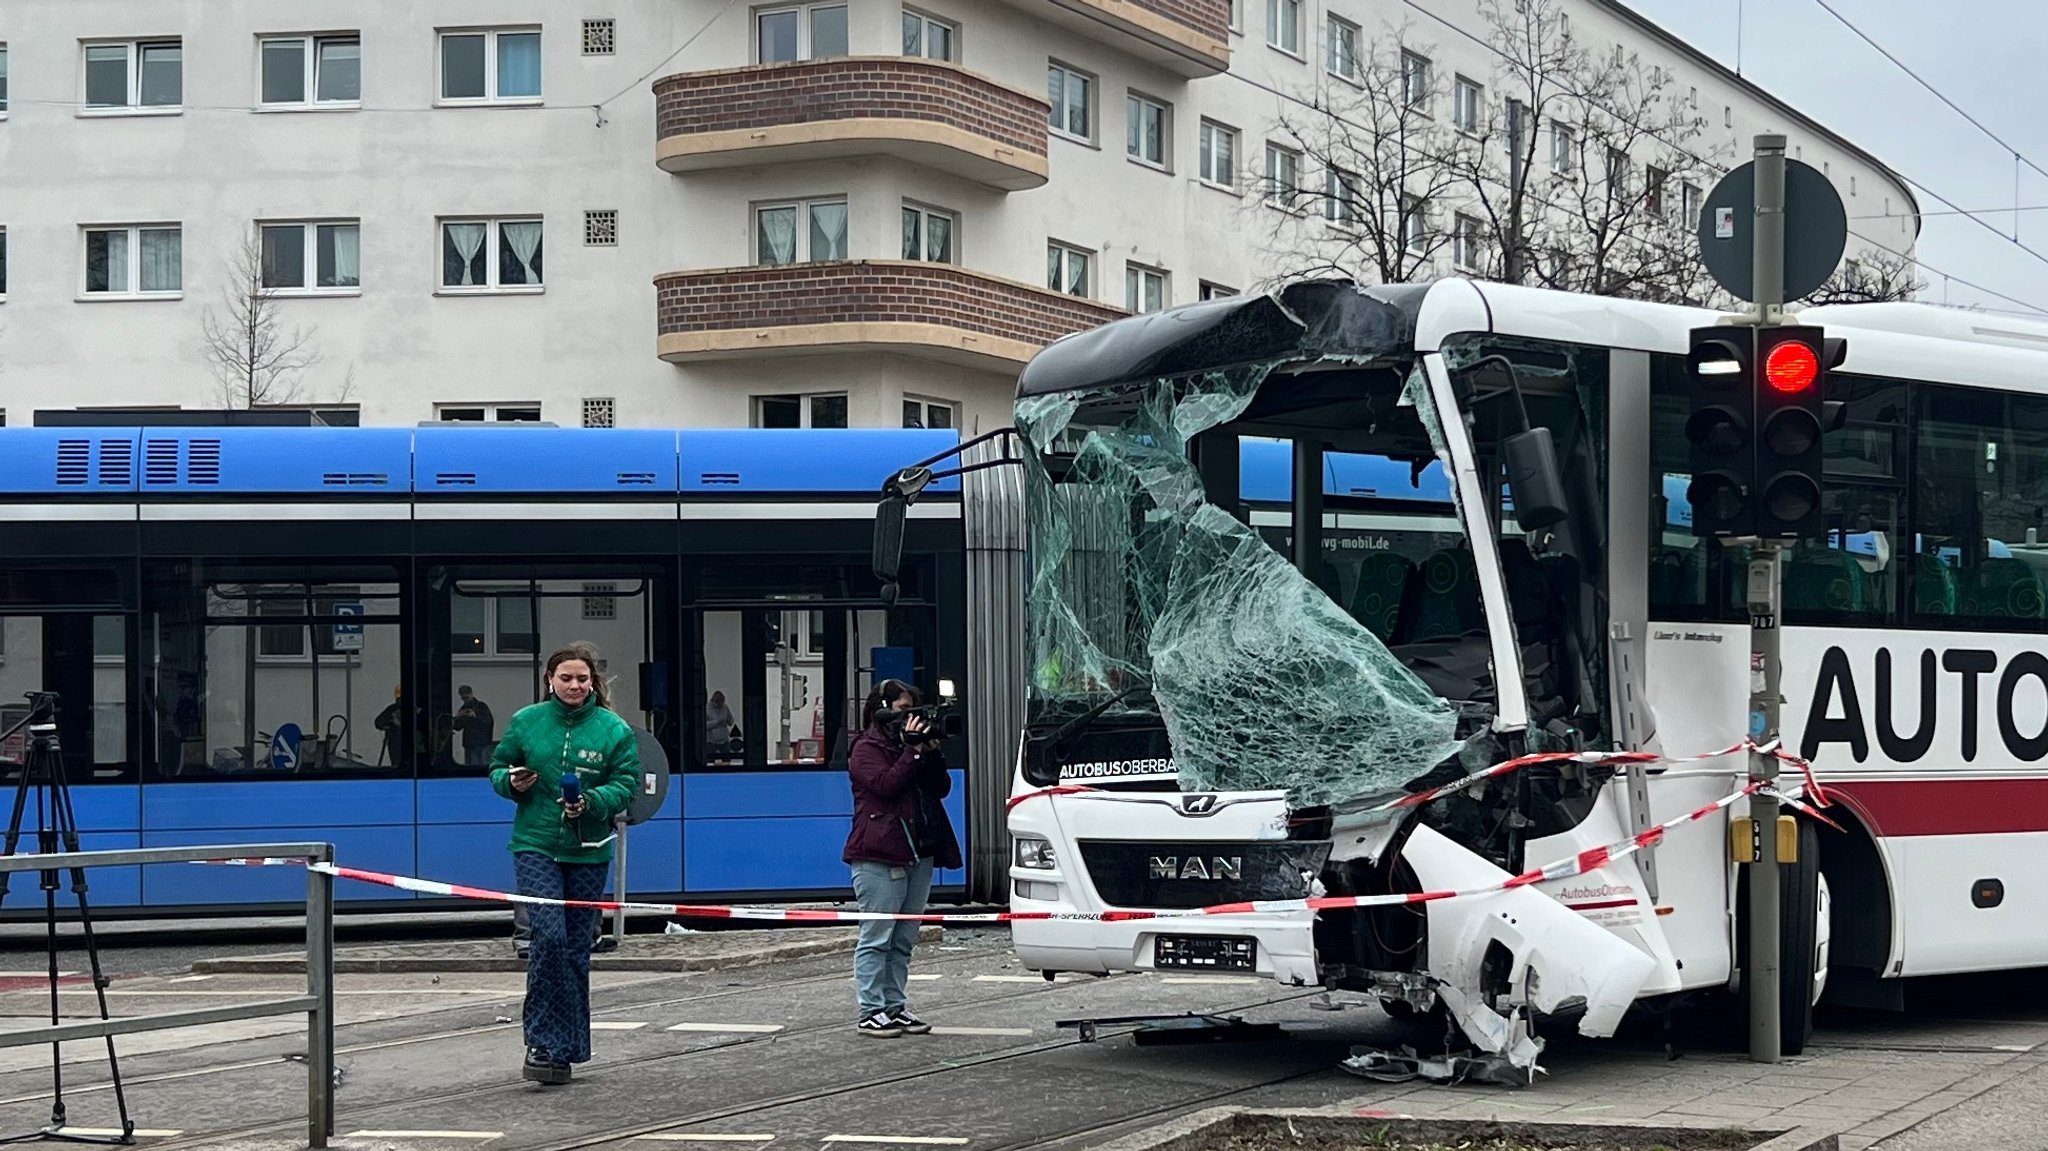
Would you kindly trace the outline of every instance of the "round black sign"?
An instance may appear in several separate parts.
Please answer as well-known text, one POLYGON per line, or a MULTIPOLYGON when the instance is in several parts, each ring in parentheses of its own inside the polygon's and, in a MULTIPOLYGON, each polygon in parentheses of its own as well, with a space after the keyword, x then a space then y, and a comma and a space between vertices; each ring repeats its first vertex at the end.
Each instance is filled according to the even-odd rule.
MULTIPOLYGON (((1840 196, 1826 176, 1799 160, 1785 158, 1785 241, 1783 299, 1787 303, 1803 298, 1821 287, 1838 267, 1847 242, 1846 211, 1840 196)), ((1754 302, 1755 165, 1751 161, 1729 172, 1707 196, 1696 227, 1702 260, 1718 284, 1740 300, 1754 302)))

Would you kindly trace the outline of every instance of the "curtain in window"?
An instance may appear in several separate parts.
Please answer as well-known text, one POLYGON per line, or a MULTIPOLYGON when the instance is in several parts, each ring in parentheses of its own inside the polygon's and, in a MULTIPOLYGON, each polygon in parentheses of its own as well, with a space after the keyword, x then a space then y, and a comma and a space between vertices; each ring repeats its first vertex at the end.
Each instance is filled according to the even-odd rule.
POLYGON ((904 259, 915 260, 923 258, 922 224, 923 220, 923 213, 913 208, 904 208, 902 212, 902 254, 904 259))
POLYGON ((541 41, 538 33, 503 33, 498 36, 498 96, 502 98, 537 97, 541 95, 541 41))
POLYGON ((796 256, 796 214, 793 208, 762 209, 758 214, 758 263, 776 265, 794 263, 796 256))
POLYGON ((487 237, 486 224, 472 222, 444 224, 444 286, 479 286, 485 282, 485 269, 479 254, 487 237))
POLYGON ((540 285, 542 281, 541 257, 542 223, 538 221, 501 224, 501 257, 500 284, 540 285))
POLYGON ((946 216, 934 214, 928 217, 927 228, 926 258, 938 262, 952 263, 951 230, 952 220, 946 216))
POLYGON ((811 224, 811 246, 810 257, 812 261, 841 260, 846 258, 847 205, 843 203, 814 204, 810 210, 811 224))
POLYGON ((317 100, 326 101, 359 101, 361 93, 360 72, 360 42, 353 40, 320 41, 318 48, 317 100))
POLYGON ((182 247, 181 232, 177 229, 141 229, 140 234, 140 290, 145 291, 177 291, 182 289, 181 262, 182 247))
POLYGON ((126 292, 128 288, 128 233, 124 231, 96 231, 87 233, 86 272, 86 291, 91 292, 126 292))
POLYGON ((352 225, 322 225, 319 230, 319 286, 324 287, 359 287, 359 227, 352 225))

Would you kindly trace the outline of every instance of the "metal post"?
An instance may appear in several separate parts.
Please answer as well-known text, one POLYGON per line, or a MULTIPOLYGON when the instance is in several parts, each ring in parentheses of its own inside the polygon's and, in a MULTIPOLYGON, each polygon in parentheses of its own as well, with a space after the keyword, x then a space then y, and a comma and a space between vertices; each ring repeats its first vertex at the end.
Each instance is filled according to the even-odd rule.
MULTIPOLYGON (((1749 810, 1763 850, 1750 868, 1748 894, 1749 961, 1744 980, 1749 1002, 1749 1049, 1752 1062, 1775 1063, 1781 1059, 1781 872, 1777 862, 1775 826, 1779 802, 1758 792, 1750 797, 1749 810)), ((1783 557, 1776 541, 1758 540, 1750 566, 1747 593, 1751 617, 1751 739, 1766 745, 1778 737, 1780 717, 1780 613, 1783 557)), ((1785 237, 1785 136, 1761 134, 1755 138, 1754 299, 1761 325, 1782 322, 1785 237)), ((1775 757, 1751 751, 1750 781, 1772 784, 1779 773, 1775 757)))
MULTIPOLYGON (((613 819, 616 837, 614 893, 615 900, 622 904, 627 900, 627 857, 628 825, 625 813, 621 813, 613 819)), ((614 911, 613 935, 616 943, 622 947, 625 931, 625 912, 622 906, 614 911)))
MULTIPOLYGON (((306 930, 307 991, 315 1004, 309 1013, 307 1039, 308 1103, 308 1148, 326 1149, 334 1128, 334 1023, 333 876, 309 869, 307 877, 306 930)), ((324 845, 312 862, 332 863, 333 845, 324 845)))

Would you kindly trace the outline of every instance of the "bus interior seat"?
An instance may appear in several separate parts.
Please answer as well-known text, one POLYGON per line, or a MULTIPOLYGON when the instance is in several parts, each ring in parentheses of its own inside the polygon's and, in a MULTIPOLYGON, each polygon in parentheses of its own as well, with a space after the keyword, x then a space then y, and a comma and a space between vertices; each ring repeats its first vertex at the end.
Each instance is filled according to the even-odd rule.
POLYGON ((1417 569, 1406 557, 1391 551, 1370 553, 1362 559, 1358 567, 1355 586, 1348 609, 1353 618, 1384 643, 1392 643, 1402 618, 1402 610, 1417 569))
POLYGON ((1784 606, 1787 612, 1802 611, 1837 613, 1861 613, 1870 610, 1869 578, 1853 556, 1844 551, 1825 547, 1803 547, 1791 553, 1784 574, 1784 606))
POLYGON ((1927 615, 1952 616, 1958 613, 1959 590, 1954 571, 1939 556, 1927 554, 1913 556, 1913 607, 1916 614, 1927 615))
POLYGON ((1702 568, 1701 549, 1697 546, 1682 548, 1662 545, 1653 549, 1650 566, 1651 599, 1653 603, 1674 604, 1695 602, 1700 597, 1697 585, 1702 568))
POLYGON ((1964 573, 1961 614, 1982 617, 2040 619, 2048 616, 2048 591, 2030 565, 2016 558, 1991 558, 1980 561, 1973 572, 1964 573))
POLYGON ((1400 631, 1404 642, 1460 636, 1485 629, 1485 618, 1478 587, 1474 557, 1469 548, 1447 548, 1434 553, 1422 564, 1416 584, 1415 610, 1402 610, 1400 631))

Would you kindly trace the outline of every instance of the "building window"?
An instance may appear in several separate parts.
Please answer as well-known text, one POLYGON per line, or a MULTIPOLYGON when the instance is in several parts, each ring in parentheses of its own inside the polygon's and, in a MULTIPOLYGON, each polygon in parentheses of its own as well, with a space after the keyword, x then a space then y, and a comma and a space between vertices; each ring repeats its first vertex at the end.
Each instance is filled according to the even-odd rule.
POLYGON ((1050 114, 1050 126, 1054 131, 1078 140, 1092 141, 1092 97, 1093 77, 1051 62, 1048 66, 1050 114))
POLYGON ((1476 271, 1479 267, 1480 222, 1477 218, 1460 213, 1454 216, 1453 251, 1454 265, 1462 270, 1476 271))
POLYGON ((436 418, 441 421, 458 422, 540 422, 542 409, 540 403, 479 404, 451 404, 437 405, 436 418))
POLYGON ((757 264, 780 265, 804 262, 843 260, 847 258, 847 202, 840 199, 766 205, 756 208, 757 264))
POLYGON ((84 293, 92 297, 123 297, 178 294, 182 289, 182 255, 181 228, 177 225, 88 228, 84 230, 84 293))
POLYGON ((1048 264, 1047 285, 1050 290, 1079 297, 1091 296, 1090 274, 1092 263, 1092 253, 1053 241, 1048 247, 1048 264))
POLYGON ((1406 104, 1411 108, 1427 111, 1430 94, 1430 75, 1431 63, 1429 59, 1413 52, 1402 51, 1402 88, 1406 104))
POLYGON ((615 21, 611 18, 601 19, 586 19, 582 21, 582 32, 583 54, 587 56, 613 56, 616 51, 615 21))
POLYGON ((7 46, 6 42, 0 42, 0 117, 4 117, 8 110, 8 57, 7 46))
POLYGON ((1233 297, 1239 294, 1237 289, 1207 281, 1200 281, 1198 288, 1198 300, 1205 301, 1233 297))
POLYGON ((1325 204, 1324 211, 1326 220, 1336 224, 1347 225, 1357 221, 1357 205, 1356 176, 1332 167, 1326 174, 1325 204))
POLYGON ((539 29, 494 29, 440 33, 440 102, 445 103, 538 103, 542 94, 542 53, 539 29))
POLYGON ((957 216, 953 213, 906 203, 902 210, 902 250, 904 259, 953 264, 956 255, 954 241, 957 228, 957 216))
POLYGON ((848 52, 848 9, 844 3, 787 6, 755 11, 757 63, 775 63, 846 56, 848 52))
POLYGON ((359 288, 359 222, 354 220, 326 222, 259 223, 262 286, 266 289, 290 292, 352 291, 359 288))
POLYGON ((449 645, 453 656, 477 659, 531 657, 540 652, 535 601, 532 584, 494 586, 460 582, 449 597, 449 645))
POLYGON ((788 394, 755 397, 754 426, 760 428, 848 428, 848 396, 844 393, 810 395, 788 394))
POLYGON ((1475 134, 1480 130, 1480 110, 1483 106, 1483 85, 1462 76, 1455 78, 1454 91, 1454 127, 1463 132, 1475 134))
POLYGON ((86 108, 91 111, 140 110, 169 110, 182 105, 182 43, 177 40, 89 44, 84 47, 86 108))
POLYGON ((1161 270, 1126 262, 1126 309, 1134 313, 1146 313, 1160 311, 1167 305, 1167 273, 1161 270))
POLYGON ((1609 187, 1617 200, 1625 199, 1629 191, 1631 163, 1627 151, 1611 146, 1606 149, 1606 177, 1609 187))
POLYGON ((584 214, 586 246, 616 246, 618 242, 618 214, 616 210, 587 210, 584 214))
POLYGON ((1690 230, 1697 228, 1702 206, 1702 189, 1690 181, 1681 183, 1681 210, 1684 227, 1690 230))
POLYGON ((1286 210, 1295 210, 1299 197, 1300 153, 1268 142, 1266 149, 1265 177, 1267 202, 1274 206, 1286 210))
POLYGON ((1234 32, 1241 32, 1243 27, 1243 0, 1230 0, 1229 27, 1234 32))
POLYGON ((1550 165, 1553 174, 1560 176, 1571 176, 1575 169, 1576 140, 1573 130, 1564 123, 1553 121, 1551 138, 1550 165))
POLYGON ((1169 131, 1169 115, 1167 106, 1136 94, 1127 96, 1127 156, 1141 163, 1162 168, 1166 167, 1166 142, 1169 131))
POLYGON ((1203 182, 1225 189, 1235 190, 1235 156, 1237 144, 1237 133, 1235 129, 1209 120, 1202 120, 1200 127, 1199 162, 1200 178, 1203 182))
POLYGON ((1404 247, 1411 253, 1418 255, 1426 254, 1428 245, 1427 208, 1426 202, 1413 196, 1403 195, 1400 200, 1401 222, 1401 232, 1404 247))
POLYGON ((538 218, 441 220, 443 271, 441 284, 443 290, 497 290, 520 291, 539 290, 543 285, 543 222, 538 218))
POLYGON ((1293 55, 1300 55, 1300 26, 1301 0, 1267 0, 1267 42, 1270 46, 1293 55))
POLYGON ((1654 218, 1663 219, 1667 217, 1664 187, 1668 179, 1668 171, 1656 166, 1646 166, 1645 185, 1645 208, 1654 218))
POLYGON ((274 108, 288 107, 360 105, 361 94, 360 42, 357 35, 271 37, 261 40, 261 106, 274 108))
POLYGON ((905 397, 902 406, 904 428, 951 429, 957 426, 955 407, 950 401, 905 397))
POLYGON ((4 300, 7 292, 7 233, 5 227, 0 227, 0 300, 4 300))
POLYGON ((919 57, 954 62, 958 30, 955 24, 906 8, 902 14, 903 54, 909 57, 919 57))
POLYGON ((1356 25, 1333 14, 1327 17, 1326 71, 1346 80, 1356 82, 1359 78, 1359 44, 1360 28, 1356 25))

